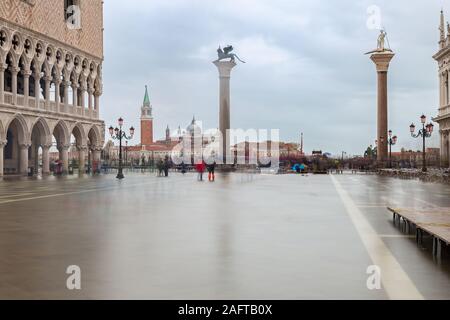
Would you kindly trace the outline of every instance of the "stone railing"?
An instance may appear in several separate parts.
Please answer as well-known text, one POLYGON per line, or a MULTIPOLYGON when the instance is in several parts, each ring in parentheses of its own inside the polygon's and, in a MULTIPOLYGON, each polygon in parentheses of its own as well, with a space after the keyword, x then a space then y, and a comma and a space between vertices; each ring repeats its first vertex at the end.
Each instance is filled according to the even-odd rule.
POLYGON ((36 103, 36 99, 33 97, 29 97, 27 105, 25 106, 25 98, 23 95, 17 94, 17 102, 15 105, 13 102, 13 95, 9 92, 4 92, 4 104, 9 105, 23 106, 34 109, 38 109, 44 111, 56 112, 57 113, 73 115, 81 116, 93 119, 98 119, 98 112, 93 109, 91 113, 87 107, 83 113, 83 107, 79 106, 74 107, 72 104, 68 104, 67 112, 65 104, 62 102, 59 103, 59 109, 55 101, 51 101, 46 105, 45 99, 41 98, 39 100, 39 106, 37 107, 36 103))

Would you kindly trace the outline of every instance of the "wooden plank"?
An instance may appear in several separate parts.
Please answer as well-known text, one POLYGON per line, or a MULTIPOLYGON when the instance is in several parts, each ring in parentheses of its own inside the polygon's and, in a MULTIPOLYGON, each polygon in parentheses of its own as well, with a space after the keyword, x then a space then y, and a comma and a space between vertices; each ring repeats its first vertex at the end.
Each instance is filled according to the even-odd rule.
POLYGON ((440 239, 446 243, 446 244, 450 244, 450 208, 388 208, 388 210, 409 221, 414 224, 419 228, 423 230, 431 235, 440 239))

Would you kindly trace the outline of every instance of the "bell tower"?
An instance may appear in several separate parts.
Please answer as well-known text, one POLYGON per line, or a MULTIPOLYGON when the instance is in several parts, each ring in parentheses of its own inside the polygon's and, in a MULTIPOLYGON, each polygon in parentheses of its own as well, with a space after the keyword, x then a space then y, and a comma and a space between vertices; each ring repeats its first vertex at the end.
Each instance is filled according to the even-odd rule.
POLYGON ((145 94, 143 104, 141 108, 141 146, 147 146, 153 144, 153 123, 152 108, 149 97, 148 91, 148 87, 145 85, 145 94))

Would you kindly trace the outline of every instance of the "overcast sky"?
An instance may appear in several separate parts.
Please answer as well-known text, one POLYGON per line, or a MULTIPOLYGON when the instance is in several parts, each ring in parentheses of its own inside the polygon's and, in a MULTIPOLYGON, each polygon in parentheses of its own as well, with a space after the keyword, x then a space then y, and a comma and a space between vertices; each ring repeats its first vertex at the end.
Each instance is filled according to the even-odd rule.
MULTIPOLYGON (((409 136, 409 125, 423 113, 430 117, 438 114, 438 87, 437 64, 431 57, 438 50, 439 31, 439 14, 441 7, 450 14, 450 4, 445 5, 443 0, 412 1, 312 0, 283 1, 263 0, 229 0, 225 1, 197 0, 105 0, 104 93, 102 99, 102 116, 108 126, 115 123, 118 116, 123 116, 128 126, 133 125, 139 130, 139 118, 144 92, 144 85, 148 84, 154 116, 155 136, 162 139, 166 125, 175 130, 179 125, 186 128, 194 114, 203 124, 204 128, 216 128, 218 124, 218 71, 211 62, 217 58, 216 50, 219 45, 232 44, 237 54, 248 63, 238 65, 232 72, 231 96, 232 128, 280 129, 281 140, 299 142, 300 131, 305 133, 305 151, 320 150, 337 154, 344 150, 350 154, 361 154, 376 138, 376 67, 364 53, 375 48, 379 31, 367 28, 368 8, 376 4, 381 10, 382 25, 388 33, 389 42, 396 55, 391 64, 389 75, 389 126, 399 137, 399 147, 418 149, 420 143, 409 136)), ((437 132, 432 143, 438 145, 437 132)), ((140 143, 138 134, 133 143, 140 143)))

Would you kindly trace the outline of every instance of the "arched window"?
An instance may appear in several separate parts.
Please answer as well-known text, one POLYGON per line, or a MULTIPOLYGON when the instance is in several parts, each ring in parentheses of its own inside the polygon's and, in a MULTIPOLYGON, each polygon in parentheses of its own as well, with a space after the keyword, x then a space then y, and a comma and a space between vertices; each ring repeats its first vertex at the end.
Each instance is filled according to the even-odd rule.
POLYGON ((73 14, 74 13, 69 10, 70 7, 75 5, 75 0, 64 0, 64 15, 66 22, 73 14))

